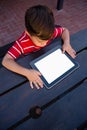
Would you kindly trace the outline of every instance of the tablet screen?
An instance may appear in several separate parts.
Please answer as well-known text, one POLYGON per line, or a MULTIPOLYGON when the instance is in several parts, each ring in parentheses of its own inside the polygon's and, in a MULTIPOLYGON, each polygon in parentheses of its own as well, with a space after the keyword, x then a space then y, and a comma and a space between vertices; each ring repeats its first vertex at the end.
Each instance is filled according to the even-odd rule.
POLYGON ((51 87, 68 75, 77 68, 78 68, 79 64, 78 66, 77 62, 75 62, 75 60, 65 53, 63 55, 61 48, 57 47, 56 47, 45 54, 36 59, 29 64, 33 67, 32 68, 39 70, 42 75, 42 79, 46 87, 49 88, 51 87))
POLYGON ((56 51, 52 53, 40 60, 35 63, 35 65, 47 81, 49 84, 51 83, 56 79, 62 75, 67 71, 74 66, 74 63, 70 61, 70 59, 64 54, 61 53, 63 52, 59 49, 57 50, 56 51))

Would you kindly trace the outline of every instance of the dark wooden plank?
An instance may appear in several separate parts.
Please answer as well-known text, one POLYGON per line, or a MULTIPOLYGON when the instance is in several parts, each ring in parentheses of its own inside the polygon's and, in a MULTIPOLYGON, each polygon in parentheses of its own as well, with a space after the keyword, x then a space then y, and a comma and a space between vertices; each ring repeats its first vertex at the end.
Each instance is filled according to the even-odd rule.
POLYGON ((25 122, 16 128, 15 130, 21 130, 19 129, 24 130, 24 129, 35 130, 39 130, 39 129, 43 130, 47 129, 52 130, 74 130, 75 127, 79 125, 87 119, 87 82, 79 86, 79 88, 78 88, 73 91, 57 102, 49 107, 49 108, 44 110, 42 116, 38 119, 34 120, 36 119, 30 119, 25 122))
POLYGON ((74 48, 77 52, 78 51, 82 49, 83 48, 87 47, 87 28, 84 30, 82 30, 77 33, 76 33, 72 35, 71 36, 71 44, 74 48))

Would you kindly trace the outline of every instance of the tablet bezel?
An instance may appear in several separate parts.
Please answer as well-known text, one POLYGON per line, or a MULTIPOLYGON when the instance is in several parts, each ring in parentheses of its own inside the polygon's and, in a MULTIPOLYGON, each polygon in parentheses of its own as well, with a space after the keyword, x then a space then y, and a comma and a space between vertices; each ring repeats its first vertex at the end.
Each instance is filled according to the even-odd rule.
MULTIPOLYGON (((69 55, 65 52, 64 54, 70 59, 68 60, 72 60, 71 61, 74 65, 74 66, 63 74, 52 82, 52 83, 49 84, 46 79, 45 79, 43 75, 41 75, 41 78, 46 88, 49 89, 53 87, 55 85, 61 81, 69 75, 78 68, 79 68, 79 64, 74 60, 76 59, 74 59, 69 55)), ((44 54, 35 59, 30 62, 30 66, 34 69, 39 71, 40 70, 36 67, 35 63, 47 56, 58 49, 61 49, 61 45, 60 45, 58 46, 57 46, 54 48, 50 50, 44 54)))

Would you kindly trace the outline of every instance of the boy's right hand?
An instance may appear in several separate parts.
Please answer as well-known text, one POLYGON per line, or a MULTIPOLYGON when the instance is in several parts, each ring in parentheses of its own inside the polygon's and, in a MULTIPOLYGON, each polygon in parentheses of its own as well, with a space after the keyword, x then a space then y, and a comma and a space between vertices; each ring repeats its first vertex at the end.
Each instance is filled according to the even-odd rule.
POLYGON ((31 69, 29 71, 28 69, 26 76, 27 78, 30 82, 30 87, 33 88, 34 88, 34 85, 37 89, 42 88, 43 88, 43 82, 40 77, 41 75, 42 74, 38 71, 31 69))
POLYGON ((14 59, 15 58, 11 58, 13 57, 11 56, 7 53, 4 57, 2 62, 3 66, 12 71, 21 75, 25 76, 30 82, 31 89, 32 88, 35 86, 37 89, 42 88, 43 88, 43 83, 40 77, 41 75, 42 74, 38 71, 32 69, 28 69, 18 64, 14 59))

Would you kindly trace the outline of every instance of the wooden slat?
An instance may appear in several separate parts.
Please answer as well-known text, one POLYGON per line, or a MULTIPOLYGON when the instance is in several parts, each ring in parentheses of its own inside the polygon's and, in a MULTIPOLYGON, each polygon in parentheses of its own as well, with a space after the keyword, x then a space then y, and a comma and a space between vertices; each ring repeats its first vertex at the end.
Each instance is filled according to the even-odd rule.
POLYGON ((73 91, 57 102, 49 107, 49 108, 44 110, 42 116, 38 119, 34 120, 36 119, 30 119, 20 125, 16 128, 14 129, 17 130, 21 130, 19 129, 23 130, 25 129, 34 130, 39 130, 39 129, 43 130, 47 129, 52 130, 73 130, 83 122, 86 120, 87 120, 87 97, 86 99, 87 95, 87 86, 86 88, 87 83, 86 81, 86 84, 84 83, 77 88, 77 89, 73 91))

